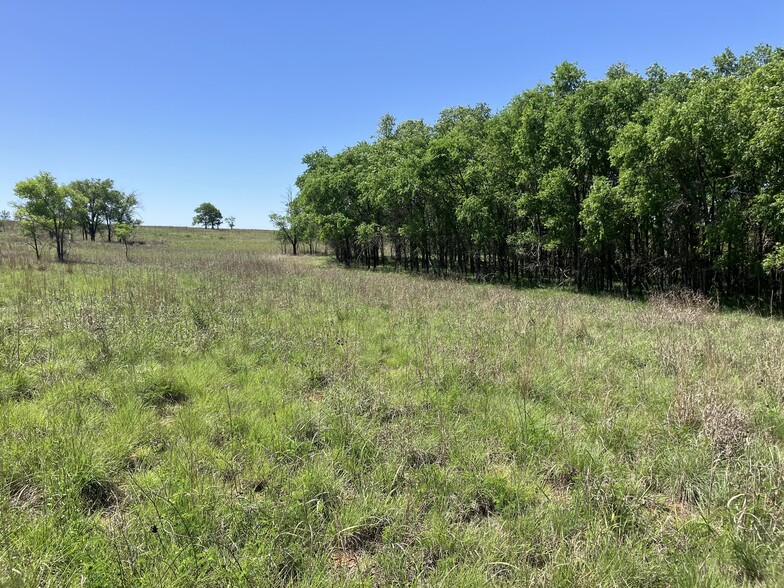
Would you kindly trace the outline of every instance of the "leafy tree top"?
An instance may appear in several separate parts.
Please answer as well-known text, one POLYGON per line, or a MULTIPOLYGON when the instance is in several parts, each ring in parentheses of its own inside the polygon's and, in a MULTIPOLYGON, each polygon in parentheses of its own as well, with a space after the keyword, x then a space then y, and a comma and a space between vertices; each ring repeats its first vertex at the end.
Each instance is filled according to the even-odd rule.
POLYGON ((192 225, 202 225, 206 228, 211 228, 215 229, 219 227, 223 220, 222 214, 218 208, 209 202, 206 202, 199 205, 194 212, 196 213, 193 219, 192 225))

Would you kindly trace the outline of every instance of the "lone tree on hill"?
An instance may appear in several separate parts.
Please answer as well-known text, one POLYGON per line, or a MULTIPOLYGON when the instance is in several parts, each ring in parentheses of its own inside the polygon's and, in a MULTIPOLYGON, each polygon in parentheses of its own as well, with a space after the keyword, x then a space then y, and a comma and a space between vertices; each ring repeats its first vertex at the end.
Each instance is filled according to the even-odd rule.
POLYGON ((195 210, 196 216, 193 217, 192 225, 203 225, 205 229, 209 227, 215 229, 219 227, 223 220, 220 210, 211 203, 205 202, 198 206, 195 210))

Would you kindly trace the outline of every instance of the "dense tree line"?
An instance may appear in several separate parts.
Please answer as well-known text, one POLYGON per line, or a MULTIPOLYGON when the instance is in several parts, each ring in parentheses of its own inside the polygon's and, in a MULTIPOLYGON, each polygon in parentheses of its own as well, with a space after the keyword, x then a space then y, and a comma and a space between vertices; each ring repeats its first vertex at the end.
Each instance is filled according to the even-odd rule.
POLYGON ((286 214, 273 219, 292 245, 319 240, 327 243, 339 261, 374 266, 387 263, 414 271, 459 274, 512 282, 573 284, 577 289, 635 292, 683 286, 722 298, 784 299, 784 49, 762 46, 737 58, 729 49, 713 59, 713 66, 671 75, 656 64, 640 76, 622 64, 613 65, 602 80, 590 81, 575 63, 557 65, 549 82, 523 92, 496 114, 483 104, 445 109, 433 126, 416 119, 398 123, 389 115, 382 117, 374 141, 358 143, 331 156, 324 148, 302 158, 307 168, 295 183, 300 192, 288 202, 286 214))

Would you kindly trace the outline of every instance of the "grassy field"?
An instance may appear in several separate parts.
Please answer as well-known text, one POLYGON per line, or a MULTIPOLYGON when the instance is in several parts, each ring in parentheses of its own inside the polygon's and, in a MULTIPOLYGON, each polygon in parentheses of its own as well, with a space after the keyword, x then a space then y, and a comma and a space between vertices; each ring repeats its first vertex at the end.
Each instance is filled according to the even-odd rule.
POLYGON ((73 243, 70 264, 39 263, 12 232, 0 233, 0 586, 360 586, 415 585, 470 586, 777 586, 784 582, 784 323, 740 313, 717 313, 705 302, 682 296, 660 296, 646 304, 549 290, 522 290, 336 267, 328 258, 283 257, 270 232, 143 228, 127 261, 122 244, 73 243))

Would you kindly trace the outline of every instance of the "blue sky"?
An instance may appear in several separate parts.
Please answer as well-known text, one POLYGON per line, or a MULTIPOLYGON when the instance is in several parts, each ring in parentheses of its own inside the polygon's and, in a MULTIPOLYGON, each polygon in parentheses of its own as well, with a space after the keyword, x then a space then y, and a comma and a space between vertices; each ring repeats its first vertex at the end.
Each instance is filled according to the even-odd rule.
POLYGON ((547 79, 557 63, 576 60, 591 78, 601 78, 610 65, 621 60, 640 72, 656 61, 672 72, 707 64, 728 45, 739 55, 760 43, 784 46, 784 1, 770 0, 749 3, 716 1, 558 2, 535 3, 490 1, 309 2, 85 1, 0 0, 0 208, 9 208, 15 182, 47 169, 63 182, 86 177, 113 178, 121 189, 137 191, 143 204, 141 215, 146 224, 189 225, 196 205, 209 200, 244 228, 269 228, 268 213, 281 209, 282 197, 302 170, 301 156, 325 145, 332 153, 374 134, 379 117, 388 112, 400 120, 422 118, 431 123, 445 107, 485 102, 498 111, 517 93, 547 79))

